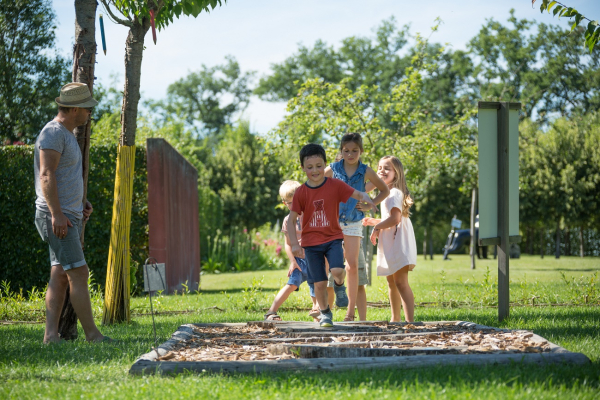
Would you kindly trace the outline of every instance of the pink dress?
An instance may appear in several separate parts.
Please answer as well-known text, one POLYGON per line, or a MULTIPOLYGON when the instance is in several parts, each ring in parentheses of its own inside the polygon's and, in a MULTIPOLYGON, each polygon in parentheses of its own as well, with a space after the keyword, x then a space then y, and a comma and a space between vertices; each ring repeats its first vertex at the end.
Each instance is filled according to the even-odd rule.
MULTIPOLYGON (((410 218, 403 216, 399 224, 393 227, 381 230, 379 236, 377 258, 377 276, 388 276, 393 274, 404 267, 409 265, 409 270, 413 270, 416 264, 417 254, 416 242, 412 225, 410 218)), ((392 188, 389 195, 381 204, 381 215, 383 220, 388 218, 392 209, 397 207, 402 213, 403 198, 403 194, 398 188, 392 188)))

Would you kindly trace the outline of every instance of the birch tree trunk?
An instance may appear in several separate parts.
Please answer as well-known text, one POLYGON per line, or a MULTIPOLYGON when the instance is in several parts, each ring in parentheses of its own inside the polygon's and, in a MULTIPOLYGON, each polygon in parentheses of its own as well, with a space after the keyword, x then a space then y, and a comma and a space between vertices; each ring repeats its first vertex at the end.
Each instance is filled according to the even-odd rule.
MULTIPOLYGON (((96 0, 75 0, 75 43, 73 53, 73 68, 72 81, 87 84, 93 96, 94 73, 96 49, 95 34, 96 0)), ((68 287, 59 322, 59 335, 66 340, 73 340, 77 338, 77 316, 71 304, 68 287)), ((91 127, 91 120, 88 120, 87 124, 76 128, 74 132, 81 150, 82 155, 83 185, 84 189, 83 204, 87 199, 87 189, 89 165, 89 151, 91 127)), ((80 239, 82 248, 84 247, 84 235, 86 222, 84 220, 80 239)))

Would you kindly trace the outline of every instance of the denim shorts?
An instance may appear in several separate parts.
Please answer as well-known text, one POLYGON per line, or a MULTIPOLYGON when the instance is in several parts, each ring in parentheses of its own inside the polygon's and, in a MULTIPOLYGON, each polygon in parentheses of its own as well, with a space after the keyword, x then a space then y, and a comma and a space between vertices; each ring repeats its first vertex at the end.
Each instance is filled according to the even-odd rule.
POLYGON ((70 215, 64 214, 74 226, 68 228, 66 237, 61 239, 54 235, 52 228, 52 215, 36 209, 35 224, 42 239, 49 244, 50 261, 51 266, 60 265, 66 270, 77 268, 87 264, 84 257, 83 250, 81 246, 80 235, 82 227, 82 219, 78 219, 70 215))
MULTIPOLYGON (((358 285, 363 286, 368 284, 368 278, 366 268, 366 261, 362 245, 362 241, 361 240, 360 245, 358 264, 358 285)), ((328 287, 334 287, 334 279, 330 272, 328 278, 328 287)))
POLYGON ((344 256, 342 244, 343 240, 341 239, 337 239, 335 240, 314 246, 304 247, 306 259, 308 263, 308 283, 327 281, 328 279, 326 268, 325 260, 326 258, 330 269, 337 268, 344 268, 344 256))
MULTIPOLYGON (((295 269, 290 276, 287 284, 296 286, 298 291, 301 284, 308 280, 308 276, 307 271, 308 269, 306 259, 295 257, 296 262, 300 266, 301 270, 295 269)), ((311 298, 312 297, 315 297, 314 288, 314 283, 308 283, 311 298)))

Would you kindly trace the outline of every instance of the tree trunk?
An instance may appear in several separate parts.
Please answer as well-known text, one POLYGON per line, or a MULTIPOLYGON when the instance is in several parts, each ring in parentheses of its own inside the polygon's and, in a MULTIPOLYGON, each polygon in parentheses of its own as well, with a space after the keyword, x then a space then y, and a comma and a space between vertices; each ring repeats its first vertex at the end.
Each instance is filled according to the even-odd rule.
MULTIPOLYGON (((87 84, 93 96, 95 58, 96 50, 95 34, 96 0, 75 0, 75 43, 73 53, 73 66, 72 81, 87 84)), ((84 195, 82 200, 85 205, 87 198, 87 189, 89 165, 89 151, 91 127, 91 119, 87 124, 76 128, 74 132, 82 153, 82 162, 84 195)), ((77 338, 77 317, 70 301, 70 292, 68 288, 59 323, 59 335, 66 340, 73 340, 77 338)), ((82 248, 84 247, 85 220, 84 220, 80 239, 82 248)))
POLYGON ((583 226, 580 226, 579 234, 580 244, 580 257, 584 257, 584 243, 583 230, 583 226))
POLYGON ((556 230, 555 249, 555 258, 558 259, 560 258, 560 220, 557 221, 556 230))
POLYGON ((140 98, 141 65, 143 56, 144 42, 145 35, 150 27, 150 22, 146 19, 143 20, 142 24, 136 19, 130 29, 126 42, 125 67, 125 86, 123 95, 123 99, 121 119, 122 130, 121 131, 120 144, 124 146, 134 146, 137 126, 138 105, 140 98))
POLYGON ((427 229, 425 226, 424 230, 423 247, 423 252, 424 260, 427 260, 427 229))
POLYGON ((150 20, 144 17, 141 22, 135 18, 131 24, 126 42, 125 67, 125 85, 123 96, 120 143, 117 158, 117 167, 115 183, 115 194, 113 206, 113 218, 112 222, 105 292, 105 301, 102 321, 104 325, 120 322, 128 322, 130 318, 129 247, 129 240, 132 200, 132 195, 135 155, 135 140, 137 125, 138 105, 140 97, 140 84, 145 35, 150 27, 150 20))
POLYGON ((433 241, 431 233, 429 236, 429 248, 430 260, 433 260, 433 241))
POLYGON ((571 254, 571 244, 570 231, 568 227, 566 227, 565 230, 565 243, 566 247, 565 251, 565 255, 570 256, 571 254))
POLYGON ((529 254, 532 255, 533 255, 533 243, 534 239, 533 237, 534 231, 533 227, 530 226, 528 229, 528 233, 527 237, 529 250, 529 254))
POLYGON ((470 227, 470 233, 471 237, 470 246, 471 269, 475 269, 476 245, 475 224, 476 210, 475 212, 476 204, 477 189, 473 187, 472 192, 471 214, 470 227))
POLYGON ((540 253, 542 260, 544 257, 544 251, 545 253, 544 244, 544 230, 545 229, 541 228, 540 233, 540 253))

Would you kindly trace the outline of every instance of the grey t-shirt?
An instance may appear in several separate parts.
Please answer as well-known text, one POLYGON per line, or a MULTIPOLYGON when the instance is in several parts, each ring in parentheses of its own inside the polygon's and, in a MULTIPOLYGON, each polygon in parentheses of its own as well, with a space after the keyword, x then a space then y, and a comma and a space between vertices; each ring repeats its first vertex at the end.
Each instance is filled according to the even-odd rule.
POLYGON ((83 203, 82 205, 83 195, 82 160, 80 148, 74 135, 58 122, 53 120, 44 126, 37 139, 35 145, 34 163, 35 187, 37 197, 35 203, 37 209, 49 213, 49 209, 40 185, 40 150, 55 150, 61 154, 60 160, 57 168, 55 172, 60 206, 63 213, 72 215, 77 218, 82 218, 83 203))

